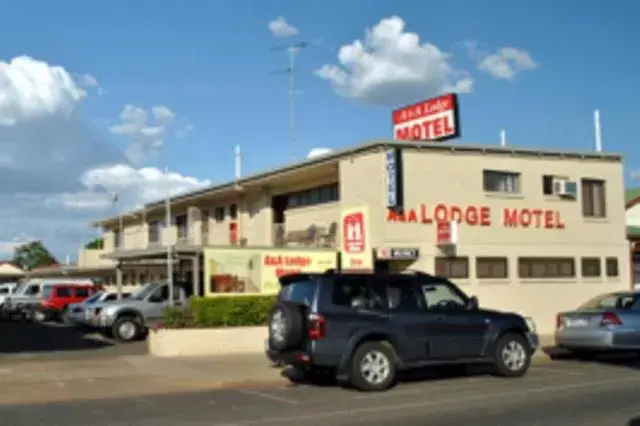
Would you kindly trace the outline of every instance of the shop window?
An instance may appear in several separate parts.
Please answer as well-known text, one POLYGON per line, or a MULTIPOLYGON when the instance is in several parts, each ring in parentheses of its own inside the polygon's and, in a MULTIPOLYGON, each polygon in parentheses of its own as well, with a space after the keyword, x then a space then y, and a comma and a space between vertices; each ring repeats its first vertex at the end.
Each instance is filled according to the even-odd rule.
POLYGON ((600 258, 594 257, 583 257, 581 260, 581 268, 583 277, 600 277, 602 273, 601 268, 601 262, 600 258))
POLYGON ((476 272, 477 278, 483 279, 484 278, 508 278, 508 259, 505 257, 478 257, 476 260, 476 272))
POLYGON ((230 219, 234 220, 237 219, 238 213, 238 209, 237 204, 233 204, 229 206, 229 215, 230 219))
POLYGON ((485 192, 504 193, 520 193, 520 173, 487 170, 483 170, 483 187, 485 192))
POLYGON ((518 276, 521 278, 540 278, 544 279, 555 278, 574 278, 576 274, 575 269, 575 259, 563 257, 556 258, 528 257, 518 258, 518 276))
POLYGON ((225 219, 225 213, 226 213, 224 205, 219 207, 216 207, 214 210, 214 220, 217 222, 223 222, 225 219))
POLYGON ((468 257, 437 257, 435 260, 435 267, 436 275, 443 277, 446 277, 454 279, 458 278, 460 279, 469 277, 468 257))
POLYGON ((619 273, 618 258, 614 257, 610 257, 606 258, 606 276, 609 277, 618 277, 619 273))
POLYGON ((605 181, 593 179, 582 179, 581 182, 582 210, 584 217, 598 218, 602 218, 606 217, 606 190, 605 181))

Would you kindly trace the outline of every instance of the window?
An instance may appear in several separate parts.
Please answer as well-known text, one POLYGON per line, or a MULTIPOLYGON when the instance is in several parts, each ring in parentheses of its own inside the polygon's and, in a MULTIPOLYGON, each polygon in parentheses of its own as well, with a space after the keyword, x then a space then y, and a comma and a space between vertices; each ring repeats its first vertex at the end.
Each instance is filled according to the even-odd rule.
POLYGON ((544 175, 542 179, 543 194, 546 195, 552 195, 554 194, 553 187, 553 182, 555 177, 551 175, 544 175))
POLYGON ((575 278, 575 258, 548 258, 526 257, 518 259, 518 274, 520 278, 575 278))
POLYGON ((214 220, 217 222, 223 222, 225 218, 225 207, 223 206, 219 207, 216 207, 214 210, 214 220))
POLYGON ((583 257, 581 260, 582 277, 600 277, 602 272, 601 269, 601 263, 600 258, 594 257, 596 258, 590 257, 583 257))
POLYGON ((30 296, 37 295, 40 291, 40 287, 37 285, 32 285, 28 287, 25 292, 25 295, 30 296))
POLYGON ((337 183, 334 184, 326 185, 297 192, 288 194, 287 199, 287 208, 291 208, 304 207, 334 202, 339 200, 339 187, 337 183))
POLYGON ((605 181, 593 179, 582 179, 581 183, 582 203, 583 217, 602 218, 606 217, 606 204, 605 181))
POLYGON ((476 272, 477 278, 508 278, 508 259, 505 257, 478 257, 476 260, 476 272))
POLYGON ((445 281, 434 281, 422 284, 422 292, 424 297, 426 308, 429 310, 456 310, 463 309, 466 305, 466 298, 456 289, 445 281))
POLYGON ((388 307, 390 312, 405 313, 417 313, 423 311, 425 306, 424 305, 419 297, 414 284, 414 278, 410 276, 399 276, 389 280, 387 289, 388 295, 388 307))
POLYGON ((57 287, 56 290, 56 297, 63 298, 71 297, 72 296, 70 288, 66 287, 57 287))
POLYGON ((79 287, 75 289, 75 296, 80 297, 88 297, 90 293, 89 288, 83 287, 79 287))
POLYGON ((233 204, 229 206, 229 217, 232 219, 237 219, 238 211, 238 209, 237 204, 233 204))
POLYGON ((520 193, 520 173, 485 170, 483 172, 483 187, 485 192, 511 193, 520 193))
POLYGON ((117 299, 117 294, 115 294, 111 293, 113 294, 108 294, 104 299, 105 302, 112 301, 118 300, 117 299))
POLYGON ((619 276, 618 259, 614 257, 610 257, 606 258, 606 276, 609 277, 615 277, 619 276))
POLYGON ((288 301, 309 306, 310 306, 314 298, 316 289, 316 283, 312 280, 306 280, 292 283, 283 288, 280 294, 280 299, 284 301, 288 301))
POLYGON ((342 276, 336 276, 333 287, 332 302, 335 306, 348 307, 356 309, 383 310, 387 308, 385 289, 385 278, 381 276, 371 275, 344 275, 342 276))
POLYGON ((159 220, 155 220, 149 223, 148 232, 148 237, 149 243, 158 243, 160 240, 160 222, 159 220))
POLYGON ((436 275, 443 277, 454 278, 469 278, 468 257, 437 257, 435 260, 435 267, 436 275))
POLYGON ((179 239, 183 239, 187 238, 188 234, 188 221, 187 216, 186 214, 183 214, 175 216, 175 223, 177 230, 177 236, 179 239))

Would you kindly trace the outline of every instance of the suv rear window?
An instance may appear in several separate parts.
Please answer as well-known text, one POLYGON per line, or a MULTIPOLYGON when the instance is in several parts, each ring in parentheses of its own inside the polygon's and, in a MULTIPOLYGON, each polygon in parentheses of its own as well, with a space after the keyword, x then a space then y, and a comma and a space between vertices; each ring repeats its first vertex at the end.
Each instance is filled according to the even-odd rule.
POLYGON ((316 282, 312 280, 307 280, 303 281, 297 281, 289 284, 282 289, 279 297, 282 300, 307 305, 305 306, 310 306, 315 296, 316 282))

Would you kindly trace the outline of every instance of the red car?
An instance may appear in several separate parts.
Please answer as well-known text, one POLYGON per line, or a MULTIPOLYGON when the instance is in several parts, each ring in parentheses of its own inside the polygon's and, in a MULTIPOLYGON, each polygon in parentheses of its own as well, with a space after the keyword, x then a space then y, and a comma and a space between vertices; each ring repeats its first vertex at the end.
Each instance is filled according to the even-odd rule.
POLYGON ((44 287, 42 294, 42 301, 36 306, 35 318, 40 321, 49 320, 53 319, 58 320, 62 318, 64 312, 68 305, 75 303, 79 303, 83 301, 99 290, 92 285, 80 284, 56 284, 44 287))

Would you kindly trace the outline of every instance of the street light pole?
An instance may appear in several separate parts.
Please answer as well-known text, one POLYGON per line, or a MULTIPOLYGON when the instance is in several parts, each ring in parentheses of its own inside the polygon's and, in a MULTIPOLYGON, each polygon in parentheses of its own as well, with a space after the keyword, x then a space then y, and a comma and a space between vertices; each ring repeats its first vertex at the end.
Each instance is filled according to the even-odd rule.
MULTIPOLYGON (((118 200, 119 198, 117 193, 114 193, 112 199, 114 210, 117 214, 118 224, 118 238, 116 250, 120 251, 124 243, 124 235, 123 216, 117 207, 118 200)), ((119 259, 118 264, 116 271, 117 300, 122 300, 123 287, 122 270, 119 259)))

